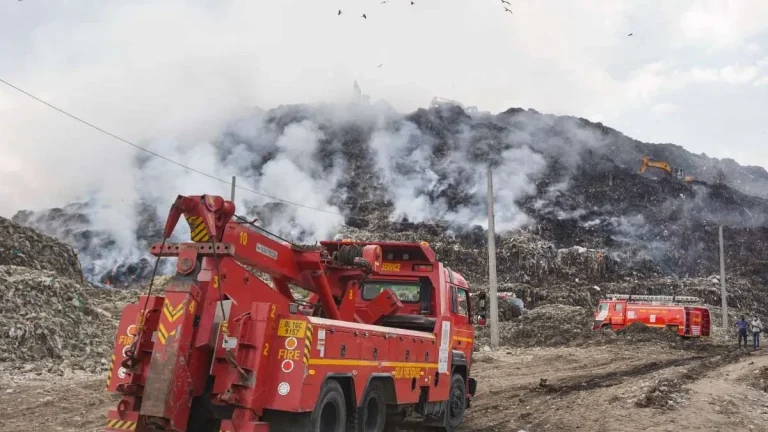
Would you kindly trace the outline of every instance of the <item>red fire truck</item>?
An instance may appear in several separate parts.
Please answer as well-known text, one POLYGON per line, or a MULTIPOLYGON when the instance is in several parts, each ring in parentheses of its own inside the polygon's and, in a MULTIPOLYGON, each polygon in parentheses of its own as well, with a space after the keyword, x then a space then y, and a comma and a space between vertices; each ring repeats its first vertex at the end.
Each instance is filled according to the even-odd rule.
POLYGON ((651 327, 664 328, 675 332, 682 337, 710 337, 711 325, 709 308, 702 306, 684 305, 685 303, 692 304, 701 304, 702 300, 696 297, 676 296, 631 295, 609 294, 608 298, 600 301, 595 311, 593 330, 619 330, 635 322, 639 322, 651 327))
POLYGON ((327 241, 311 247, 292 244, 235 215, 234 204, 218 196, 179 196, 171 209, 164 229, 164 240, 150 248, 155 256, 176 258, 176 274, 161 295, 145 295, 125 307, 118 327, 106 389, 122 396, 116 408, 109 411, 104 431, 241 432, 295 431, 328 432, 379 432, 410 419, 440 431, 456 431, 477 387, 470 375, 474 334, 468 284, 462 276, 441 264, 427 243, 327 241), (182 215, 189 226, 191 242, 167 243, 182 215), (313 293, 307 302, 293 296, 295 286, 313 293))

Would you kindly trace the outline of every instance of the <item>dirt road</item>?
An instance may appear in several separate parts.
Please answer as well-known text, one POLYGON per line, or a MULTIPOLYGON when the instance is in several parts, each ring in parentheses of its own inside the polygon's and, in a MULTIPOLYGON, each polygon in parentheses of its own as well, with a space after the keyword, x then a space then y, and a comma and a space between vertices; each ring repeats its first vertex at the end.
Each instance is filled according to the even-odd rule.
POLYGON ((747 354, 733 362, 733 349, 694 351, 675 350, 651 344, 606 347, 518 350, 482 355, 476 359, 476 376, 479 381, 478 393, 466 419, 463 431, 601 431, 614 429, 616 425, 632 425, 633 430, 658 431, 750 431, 765 430, 768 419, 768 394, 749 386, 753 384, 768 386, 768 354, 747 354), (637 400, 642 404, 660 406, 647 408, 637 407, 637 400))
MULTIPOLYGON (((493 353, 477 353, 474 374, 480 383, 478 393, 461 431, 600 431, 613 429, 616 424, 631 424, 634 429, 649 431, 763 431, 768 421, 768 394, 761 390, 768 388, 768 357, 762 351, 737 358, 724 349, 682 350, 649 343, 629 346, 614 345, 597 347, 512 349, 493 353), (636 406, 636 401, 658 407, 644 408, 636 406)), ((87 374, 55 375, 37 372, 0 374, 0 430, 9 432, 37 430, 56 431, 98 431, 103 424, 105 412, 115 406, 116 399, 104 392, 104 377, 87 374)))

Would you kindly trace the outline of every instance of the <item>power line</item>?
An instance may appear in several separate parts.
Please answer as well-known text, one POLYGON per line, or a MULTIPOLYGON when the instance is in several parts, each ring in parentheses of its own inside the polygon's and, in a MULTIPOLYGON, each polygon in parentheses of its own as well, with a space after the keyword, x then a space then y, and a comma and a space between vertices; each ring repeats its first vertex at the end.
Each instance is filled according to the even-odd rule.
MULTIPOLYGON (((100 132, 128 145, 183 168, 228 185, 232 184, 230 181, 219 178, 213 175, 188 166, 122 138, 87 121, 53 105, 50 103, 10 83, 2 78, 0 78, 0 82, 53 109, 100 132)), ((235 187, 255 194, 287 204, 316 211, 346 217, 341 213, 310 206, 275 197, 240 185, 235 185, 235 187)))

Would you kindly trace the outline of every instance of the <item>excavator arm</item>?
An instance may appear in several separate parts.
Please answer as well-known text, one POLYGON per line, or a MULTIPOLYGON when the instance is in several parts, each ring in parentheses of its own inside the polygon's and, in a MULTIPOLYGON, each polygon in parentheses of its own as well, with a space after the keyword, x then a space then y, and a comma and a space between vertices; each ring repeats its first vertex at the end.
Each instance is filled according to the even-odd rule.
POLYGON ((686 175, 684 170, 680 168, 674 168, 668 163, 664 161, 657 161, 651 160, 651 158, 647 156, 643 156, 641 166, 639 172, 644 173, 647 168, 654 168, 659 169, 665 172, 669 175, 685 182, 686 183, 692 183, 695 179, 694 177, 686 175))
POLYGON ((674 173, 671 167, 667 162, 659 161, 655 161, 651 160, 647 155, 642 158, 642 165, 641 163, 640 173, 644 173, 648 167, 656 168, 662 170, 671 175, 674 173))

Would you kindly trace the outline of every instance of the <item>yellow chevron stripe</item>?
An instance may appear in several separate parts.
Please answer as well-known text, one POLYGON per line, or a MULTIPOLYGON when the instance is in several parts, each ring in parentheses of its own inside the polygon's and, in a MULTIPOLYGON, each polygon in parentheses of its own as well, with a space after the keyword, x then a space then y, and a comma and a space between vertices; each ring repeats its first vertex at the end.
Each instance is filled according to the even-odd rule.
POLYGON ((168 321, 172 323, 182 316, 184 311, 184 307, 185 305, 183 301, 178 307, 174 308, 170 305, 170 302, 166 298, 163 308, 163 312, 168 321))
POLYGON ((158 340, 162 343, 160 344, 165 344, 167 339, 167 337, 176 335, 176 329, 175 329, 169 333, 165 328, 163 324, 161 322, 158 326, 157 332, 158 340))
POLYGON ((111 428, 114 428, 115 424, 120 420, 112 419, 107 422, 107 426, 111 428))
POLYGON ((114 426, 114 428, 121 429, 122 429, 124 425, 127 422, 123 421, 118 421, 114 426))

